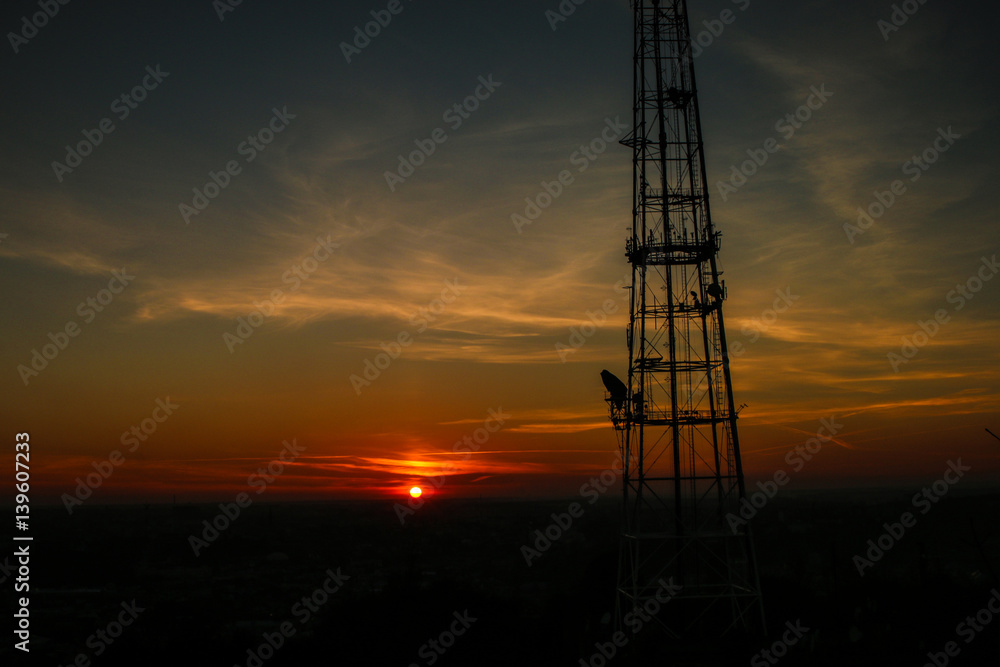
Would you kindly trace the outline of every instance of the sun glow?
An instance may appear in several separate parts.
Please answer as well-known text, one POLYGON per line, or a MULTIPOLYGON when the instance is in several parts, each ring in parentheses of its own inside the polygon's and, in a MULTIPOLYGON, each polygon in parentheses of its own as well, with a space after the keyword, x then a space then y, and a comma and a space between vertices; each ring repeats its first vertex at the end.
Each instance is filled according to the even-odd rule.
POLYGON ((414 498, 418 498, 422 495, 422 491, 420 487, 414 485, 409 491, 410 495, 414 498))

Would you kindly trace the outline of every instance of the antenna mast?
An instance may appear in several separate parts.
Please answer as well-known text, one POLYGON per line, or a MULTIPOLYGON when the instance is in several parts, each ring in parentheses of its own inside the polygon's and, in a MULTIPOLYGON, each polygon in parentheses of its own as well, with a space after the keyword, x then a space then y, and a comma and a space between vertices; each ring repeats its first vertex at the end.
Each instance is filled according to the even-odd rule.
POLYGON ((630 352, 626 396, 607 397, 624 462, 622 523, 617 602, 617 628, 629 633, 628 615, 649 606, 668 581, 681 588, 656 616, 670 637, 719 636, 763 629, 763 612, 750 526, 726 520, 737 513, 745 492, 722 309, 727 293, 716 262, 721 238, 711 222, 702 138, 686 4, 685 0, 633 0, 635 31, 634 70, 634 129, 621 143, 633 150, 633 226, 625 251, 633 270, 627 343, 630 352))

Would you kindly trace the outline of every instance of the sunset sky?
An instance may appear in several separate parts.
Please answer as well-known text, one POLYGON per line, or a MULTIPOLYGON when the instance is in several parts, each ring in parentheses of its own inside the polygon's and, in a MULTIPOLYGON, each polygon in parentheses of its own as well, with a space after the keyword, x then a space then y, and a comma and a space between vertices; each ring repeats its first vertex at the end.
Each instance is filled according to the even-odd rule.
MULTIPOLYGON (((451 465, 438 494, 525 497, 576 494, 581 481, 611 465, 616 450, 599 373, 627 373, 624 239, 631 224, 631 155, 615 134, 631 123, 632 23, 626 0, 587 0, 562 22, 546 16, 559 2, 455 3, 402 0, 393 16, 384 2, 245 2, 221 14, 211 1, 175 1, 68 3, 29 39, 11 38, 39 5, 20 1, 5 4, 0 201, 0 379, 6 435, 30 431, 37 496, 56 502, 116 449, 125 457, 92 500, 228 500, 293 439, 306 449, 268 489, 266 499, 399 496, 414 483, 451 465), (516 224, 527 208, 566 169, 573 178, 531 224, 516 224), (392 18, 363 48, 345 48, 375 11, 392 18), (472 456, 453 452, 453 444, 487 426, 495 429, 472 456), (577 348, 570 336, 603 309, 611 315, 577 348), (397 170, 418 143, 435 148, 412 173, 397 170), (385 345, 399 357, 361 383, 385 345), (130 452, 128 431, 155 426, 130 452), (83 141, 85 157, 66 156, 83 141)), ((832 417, 843 429, 793 480, 794 487, 931 482, 958 456, 973 467, 970 486, 998 480, 1000 445, 983 428, 1000 433, 1000 281, 997 191, 1000 99, 995 83, 998 9, 979 3, 929 2, 891 31, 892 3, 850 0, 767 3, 757 0, 690 0, 693 33, 704 33, 696 63, 714 223, 722 232, 730 349, 745 468, 752 482, 787 468, 783 457, 832 417), (933 333, 910 359, 891 361, 922 321, 933 333), (745 182, 729 180, 751 151, 768 157, 745 182), (780 294, 792 295, 790 308, 770 313, 780 294), (878 216, 857 229, 860 206, 878 216), (726 9, 732 22, 711 24, 726 9)))

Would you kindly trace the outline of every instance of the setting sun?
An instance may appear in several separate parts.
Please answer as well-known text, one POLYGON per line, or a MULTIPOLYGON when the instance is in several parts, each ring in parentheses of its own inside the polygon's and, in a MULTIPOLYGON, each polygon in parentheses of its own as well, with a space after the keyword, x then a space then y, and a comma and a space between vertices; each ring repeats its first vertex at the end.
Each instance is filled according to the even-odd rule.
POLYGON ((420 487, 415 486, 410 489, 409 493, 413 498, 417 498, 421 496, 422 495, 422 491, 420 487))

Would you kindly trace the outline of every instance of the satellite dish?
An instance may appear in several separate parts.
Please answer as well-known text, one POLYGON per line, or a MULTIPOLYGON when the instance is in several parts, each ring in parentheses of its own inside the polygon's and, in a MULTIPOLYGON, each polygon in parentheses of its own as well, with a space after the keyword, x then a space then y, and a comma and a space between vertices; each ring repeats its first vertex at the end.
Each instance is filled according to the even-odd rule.
POLYGON ((607 370, 602 370, 601 374, 602 380, 606 388, 611 395, 611 399, 616 402, 624 402, 628 396, 628 390, 625 384, 617 377, 607 370))

